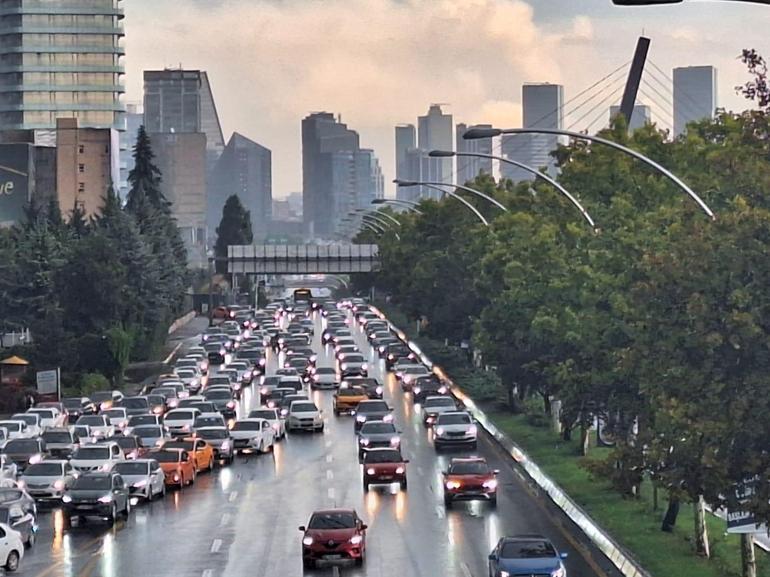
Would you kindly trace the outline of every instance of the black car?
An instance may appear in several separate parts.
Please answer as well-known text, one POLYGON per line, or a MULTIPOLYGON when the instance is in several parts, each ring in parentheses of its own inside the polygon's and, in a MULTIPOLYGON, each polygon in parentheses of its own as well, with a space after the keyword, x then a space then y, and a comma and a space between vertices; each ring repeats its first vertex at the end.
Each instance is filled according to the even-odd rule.
POLYGON ((359 403, 356 410, 356 414, 354 422, 354 429, 357 433, 361 427, 365 422, 370 421, 378 420, 386 422, 393 422, 392 410, 384 400, 366 400, 359 403))
POLYGON ((206 353, 210 365, 220 365, 225 362, 226 348, 222 343, 218 343, 208 343, 203 346, 206 353))
POLYGON ((39 438, 31 438, 21 439, 22 438, 8 441, 1 451, 6 455, 9 460, 15 463, 19 472, 23 472, 29 464, 33 464, 42 461, 46 454, 46 449, 45 442, 39 438))
POLYGON ((120 514, 128 518, 131 508, 129 488, 121 476, 115 472, 85 472, 75 480, 73 484, 64 494, 62 498, 64 520, 68 525, 73 517, 77 517, 79 521, 83 521, 87 517, 99 517, 105 519, 110 524, 114 524, 120 514))
POLYGON ((393 344, 387 346, 382 356, 384 356, 387 369, 391 369, 400 359, 407 358, 416 359, 416 356, 408 346, 400 342, 393 344))
POLYGON ((151 411, 150 404, 146 396, 136 396, 134 397, 126 397, 115 403, 114 407, 121 407, 126 409, 126 412, 129 417, 136 415, 148 414, 151 411))
POLYGON ((62 404, 67 411, 68 415, 68 422, 73 425, 81 415, 91 415, 96 413, 96 407, 92 401, 85 397, 71 397, 62 399, 62 404))
POLYGON ((429 375, 416 378, 412 384, 412 399, 414 403, 422 403, 429 396, 449 395, 449 386, 435 375, 429 375))
POLYGON ((223 390, 212 390, 204 393, 204 397, 207 401, 212 403, 218 412, 220 412, 226 420, 235 418, 236 414, 236 401, 231 392, 223 390))

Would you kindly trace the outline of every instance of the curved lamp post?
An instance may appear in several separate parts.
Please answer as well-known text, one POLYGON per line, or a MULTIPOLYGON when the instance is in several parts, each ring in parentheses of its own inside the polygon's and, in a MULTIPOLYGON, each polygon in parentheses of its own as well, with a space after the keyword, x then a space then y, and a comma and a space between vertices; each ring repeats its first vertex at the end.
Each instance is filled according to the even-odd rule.
POLYGON ((407 211, 411 211, 419 215, 423 215, 424 213, 418 209, 419 203, 417 202, 399 199, 375 198, 377 199, 372 200, 372 204, 381 206, 384 205, 391 205, 406 209, 407 211))
POLYGON ((625 153, 649 165, 665 176, 691 197, 713 221, 716 216, 707 204, 688 186, 674 174, 659 164, 641 153, 610 140, 600 137, 566 130, 554 129, 520 128, 522 129, 471 128, 463 134, 463 138, 469 140, 495 137, 504 134, 546 134, 568 136, 572 138, 586 140, 606 145, 625 153))
MULTIPOLYGON (((464 185, 443 183, 442 182, 424 181, 419 181, 418 185, 429 187, 444 186, 448 186, 465 191, 484 199, 490 202, 505 212, 509 211, 504 205, 492 197, 480 191, 464 185)), ((442 192, 446 192, 442 188, 442 192)))
POLYGON ((402 223, 397 219, 386 213, 381 213, 376 210, 370 209, 362 208, 355 211, 356 212, 362 212, 362 213, 387 219, 393 223, 397 226, 402 226, 402 223))
MULTIPOLYGON (((358 216, 371 222, 374 222, 384 227, 389 230, 395 226, 389 221, 381 217, 369 212, 361 211, 354 211, 354 214, 358 216)), ((400 223, 397 224, 400 226, 400 223)))
POLYGON ((585 219, 595 231, 596 227, 594 220, 578 200, 573 195, 554 179, 533 167, 517 161, 494 155, 481 153, 444 151, 440 150, 433 150, 428 155, 432 157, 471 157, 486 158, 510 164, 518 167, 549 183, 562 193, 581 213, 585 219))
POLYGON ((451 191, 440 188, 440 186, 445 186, 454 187, 454 185, 441 184, 437 185, 432 183, 419 181, 402 181, 397 179, 397 180, 392 181, 401 187, 407 187, 422 186, 436 190, 443 194, 447 194, 461 202, 473 212, 481 221, 485 226, 489 226, 489 223, 483 215, 472 204, 462 197, 451 191))

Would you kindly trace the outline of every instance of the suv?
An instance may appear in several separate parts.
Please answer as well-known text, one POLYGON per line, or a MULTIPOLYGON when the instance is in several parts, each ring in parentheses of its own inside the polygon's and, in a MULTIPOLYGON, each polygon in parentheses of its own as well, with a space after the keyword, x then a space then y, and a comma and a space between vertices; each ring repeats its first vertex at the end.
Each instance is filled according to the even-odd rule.
POLYGON ((70 462, 74 469, 81 473, 95 471, 109 471, 115 463, 125 460, 125 456, 120 446, 114 442, 100 443, 79 447, 72 455, 70 462))
POLYGON ((456 458, 451 460, 448 470, 443 473, 444 487, 444 504, 450 508, 455 500, 487 500, 494 508, 497 503, 497 475, 500 471, 490 469, 485 459, 481 458, 456 458))

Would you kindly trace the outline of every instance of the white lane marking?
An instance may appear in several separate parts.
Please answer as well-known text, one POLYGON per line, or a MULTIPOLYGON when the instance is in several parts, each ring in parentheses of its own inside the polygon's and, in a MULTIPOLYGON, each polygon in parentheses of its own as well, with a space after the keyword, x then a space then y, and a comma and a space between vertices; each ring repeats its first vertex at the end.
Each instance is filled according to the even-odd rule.
POLYGON ((223 514, 220 521, 220 526, 224 526, 225 525, 229 522, 230 518, 230 514, 228 513, 223 513, 223 514))
POLYGON ((232 503, 233 502, 237 499, 238 495, 238 492, 236 491, 232 491, 229 496, 228 500, 232 503))
POLYGON ((424 475, 424 471, 422 467, 420 466, 417 467, 418 474, 422 477, 424 475))
POLYGON ((469 566, 465 562, 461 563, 460 567, 465 577, 473 577, 473 575, 470 570, 469 566))
POLYGON ((335 492, 334 488, 330 487, 327 492, 327 495, 329 499, 333 500, 335 497, 335 492))
POLYGON ((333 472, 330 468, 326 472, 326 476, 327 480, 333 480, 334 477, 333 472))
POLYGON ((207 569, 203 571, 201 577, 213 577, 213 569, 207 569))
POLYGON ((445 518, 445 512, 444 508, 440 506, 436 506, 435 510, 438 518, 441 519, 445 518))
POLYGON ((333 455, 329 454, 327 455, 326 456, 326 462, 328 463, 332 463, 333 459, 333 455))
POLYGON ((212 553, 218 553, 222 545, 222 540, 220 539, 214 539, 212 543, 210 551, 212 553))
POLYGON ((332 569, 332 576, 335 577, 340 577, 341 573, 340 574, 340 569, 339 567, 335 565, 332 569))

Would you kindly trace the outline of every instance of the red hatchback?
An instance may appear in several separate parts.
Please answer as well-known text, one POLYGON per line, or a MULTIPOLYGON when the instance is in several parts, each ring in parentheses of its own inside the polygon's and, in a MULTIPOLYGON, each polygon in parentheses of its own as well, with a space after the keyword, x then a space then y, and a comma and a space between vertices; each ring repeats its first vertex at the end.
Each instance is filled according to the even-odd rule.
POLYGON ((398 482, 402 490, 406 490, 407 486, 406 466, 407 460, 403 458, 398 449, 382 448, 375 448, 363 451, 363 485, 364 491, 368 491, 371 484, 388 484, 398 482))
POLYGON ((451 507, 455 500, 488 500, 493 507, 497 505, 497 475, 499 471, 490 469, 484 458, 455 458, 451 460, 449 468, 444 474, 444 502, 447 507, 451 507))
POLYGON ((307 526, 300 526, 299 530, 303 532, 302 547, 303 564, 305 568, 313 568, 318 561, 334 562, 352 560, 359 566, 363 564, 365 557, 367 527, 354 510, 340 509, 332 509, 313 512, 307 526))

